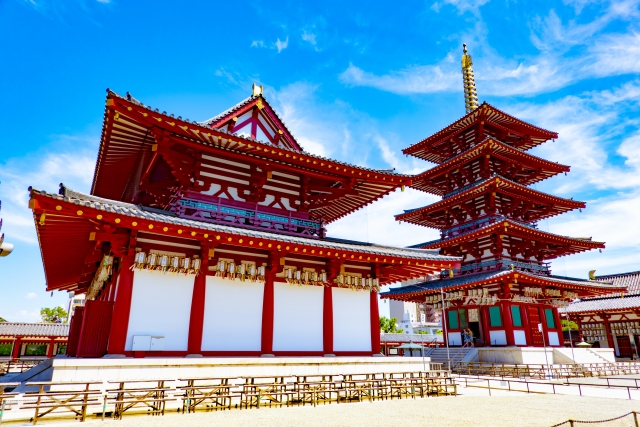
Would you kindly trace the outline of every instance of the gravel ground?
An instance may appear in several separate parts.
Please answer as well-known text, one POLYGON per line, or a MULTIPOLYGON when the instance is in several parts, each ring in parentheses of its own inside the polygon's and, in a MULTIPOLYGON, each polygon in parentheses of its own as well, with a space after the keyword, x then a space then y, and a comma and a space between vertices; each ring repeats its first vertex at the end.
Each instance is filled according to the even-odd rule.
MULTIPOLYGON (((492 397, 480 394, 487 392, 467 389, 471 393, 463 396, 385 401, 323 405, 316 407, 267 408, 186 414, 168 413, 163 417, 127 415, 120 421, 109 420, 104 423, 91 420, 89 424, 97 423, 125 427, 203 426, 230 427, 254 426, 267 427, 295 426, 300 427, 331 426, 387 426, 394 425, 411 426, 426 425, 449 426, 550 426, 571 418, 588 421, 612 418, 634 410, 640 410, 640 402, 618 399, 552 395, 525 395, 517 393, 506 393, 492 397)), ((633 416, 621 420, 600 425, 605 427, 624 426, 634 426, 633 416)), ((38 425, 59 426, 79 426, 77 422, 51 423, 44 420, 38 425)))

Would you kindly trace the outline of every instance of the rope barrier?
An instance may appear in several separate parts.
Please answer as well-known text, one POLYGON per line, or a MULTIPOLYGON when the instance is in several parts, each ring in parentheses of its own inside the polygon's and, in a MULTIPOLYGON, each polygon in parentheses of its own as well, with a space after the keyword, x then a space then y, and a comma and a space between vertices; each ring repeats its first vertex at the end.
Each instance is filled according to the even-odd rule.
POLYGON ((626 417, 630 415, 633 415, 636 427, 638 424, 638 420, 637 411, 632 411, 617 417, 603 420, 588 421, 582 420, 578 420, 570 419, 566 421, 556 424, 550 427, 557 427, 562 426, 568 424, 572 427, 576 424, 594 424, 610 422, 618 420, 626 417))

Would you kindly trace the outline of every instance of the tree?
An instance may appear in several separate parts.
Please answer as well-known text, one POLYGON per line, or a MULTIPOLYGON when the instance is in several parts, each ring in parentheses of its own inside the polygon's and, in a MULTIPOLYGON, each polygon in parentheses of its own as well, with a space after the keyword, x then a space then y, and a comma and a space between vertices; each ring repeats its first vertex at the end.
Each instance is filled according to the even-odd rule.
POLYGON ((579 329, 576 322, 574 321, 563 319, 561 319, 562 330, 565 331, 573 330, 577 330, 579 329))
POLYGON ((403 333, 402 329, 397 327, 397 319, 394 317, 390 319, 384 316, 379 318, 380 328, 382 332, 387 333, 403 333))
POLYGON ((66 323, 68 314, 66 310, 60 306, 53 308, 42 308, 40 311, 40 315, 43 322, 48 323, 66 323))

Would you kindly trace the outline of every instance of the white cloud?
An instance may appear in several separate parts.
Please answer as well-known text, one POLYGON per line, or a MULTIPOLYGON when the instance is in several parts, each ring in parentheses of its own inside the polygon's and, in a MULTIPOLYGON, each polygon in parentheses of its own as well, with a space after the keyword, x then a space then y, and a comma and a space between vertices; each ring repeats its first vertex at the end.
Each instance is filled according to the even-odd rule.
POLYGON ((485 4, 489 2, 489 0, 444 0, 443 4, 449 4, 453 6, 457 9, 459 14, 462 14, 466 12, 470 12, 475 14, 479 14, 479 8, 485 4))
MULTIPOLYGON (((19 159, 14 159, 0 168, 0 199, 3 203, 1 215, 3 219, 3 230, 6 240, 10 242, 20 241, 31 244, 37 244, 32 213, 28 206, 28 186, 51 192, 57 192, 59 183, 63 183, 80 191, 89 191, 95 165, 95 149, 88 149, 73 152, 51 153, 45 153, 39 157, 31 155, 27 158, 19 159)), ((62 147, 65 141, 72 140, 84 146, 95 146, 95 140, 75 137, 63 136, 57 139, 62 147)))
POLYGON ((107 4, 111 3, 111 0, 95 0, 99 3, 107 4))
POLYGON ((25 299, 33 299, 37 298, 37 294, 34 292, 30 292, 26 294, 25 299))
POLYGON ((461 82, 461 78, 453 70, 453 66, 447 64, 430 66, 416 66, 393 72, 387 75, 380 76, 367 72, 352 64, 338 77, 343 83, 354 86, 367 86, 394 93, 401 94, 415 94, 448 91, 453 89, 458 86, 462 87, 461 82))
POLYGON ((310 33, 305 30, 303 30, 302 36, 302 40, 309 42, 311 45, 316 46, 317 42, 316 41, 316 36, 314 33, 310 33))
POLYGON ((251 42, 251 47, 256 47, 260 48, 265 47, 264 41, 262 40, 255 40, 251 42))
MULTIPOLYGON (((584 24, 577 24, 574 20, 565 25, 552 9, 545 18, 536 17, 530 24, 532 29, 531 42, 540 52, 535 55, 524 56, 517 60, 503 58, 490 48, 486 39, 487 29, 478 11, 485 1, 450 1, 457 8, 459 13, 472 12, 476 17, 472 32, 462 35, 461 39, 474 44, 469 46, 474 59, 475 74, 480 98, 487 95, 499 96, 528 95, 554 91, 581 80, 640 72, 640 34, 633 31, 602 35, 602 31, 613 23, 621 24, 627 21, 637 21, 640 16, 637 0, 613 2, 591 21, 584 24)), ((459 69, 460 48, 456 47, 441 60, 432 64, 408 66, 399 70, 391 70, 385 73, 375 74, 351 64, 340 76, 342 82, 349 85, 371 87, 398 94, 422 94, 446 91, 462 91, 462 79, 459 69)), ((435 3, 430 7, 438 9, 442 4, 435 3)))
POLYGON ((285 40, 286 41, 282 41, 278 38, 275 44, 276 47, 279 53, 288 47, 289 37, 287 36, 285 40))

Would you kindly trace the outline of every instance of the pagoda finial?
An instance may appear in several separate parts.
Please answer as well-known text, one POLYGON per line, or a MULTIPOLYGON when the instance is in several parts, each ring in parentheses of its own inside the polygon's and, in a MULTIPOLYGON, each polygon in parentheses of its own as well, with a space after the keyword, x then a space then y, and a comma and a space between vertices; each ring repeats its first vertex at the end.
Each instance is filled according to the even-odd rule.
POLYGON ((263 86, 261 85, 256 85, 255 82, 252 86, 252 96, 254 97, 262 95, 263 91, 263 86))
POLYGON ((466 44, 463 44, 462 69, 464 87, 465 105, 466 112, 467 114, 478 108, 478 100, 473 70, 471 65, 473 65, 471 55, 468 54, 466 44))

